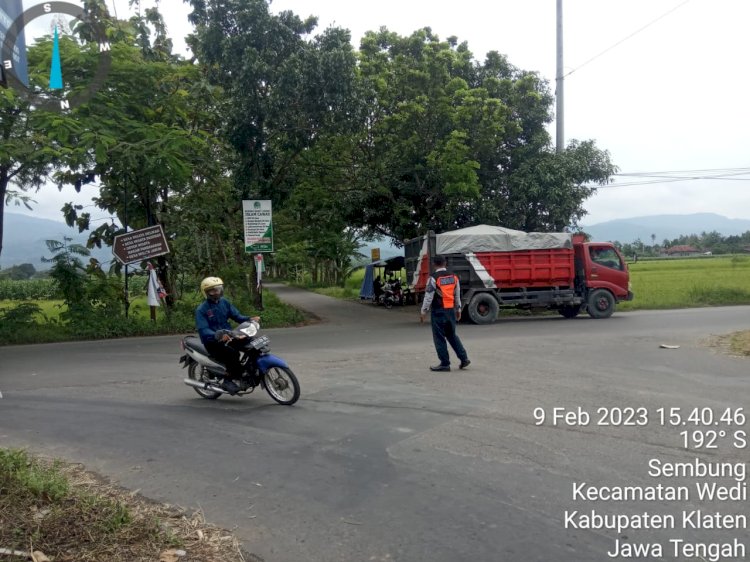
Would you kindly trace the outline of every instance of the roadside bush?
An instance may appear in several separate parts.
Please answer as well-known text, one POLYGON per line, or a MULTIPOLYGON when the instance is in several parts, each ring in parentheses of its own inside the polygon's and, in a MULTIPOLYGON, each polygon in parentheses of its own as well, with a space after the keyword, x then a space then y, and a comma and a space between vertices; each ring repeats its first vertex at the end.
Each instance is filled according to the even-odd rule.
POLYGON ((23 302, 12 308, 0 308, 0 326, 4 329, 17 329, 27 327, 34 325, 34 315, 42 313, 41 309, 37 304, 28 302, 23 302))
MULTIPOLYGON (((175 334, 189 334, 195 331, 194 311, 201 300, 196 292, 175 303, 170 311, 164 308, 159 309, 156 322, 150 320, 147 305, 137 304, 131 307, 129 317, 124 317, 124 309, 112 314, 105 313, 103 309, 91 308, 86 315, 79 318, 65 320, 54 318, 48 319, 35 303, 21 303, 16 306, 0 309, 0 345, 103 339, 124 337, 175 334), (33 315, 43 316, 44 322, 34 323, 33 315)), ((264 310, 260 312, 250 304, 250 296, 245 292, 232 301, 239 310, 248 315, 261 315, 264 328, 283 327, 303 323, 306 318, 303 313, 279 300, 273 293, 266 291, 263 296, 264 310)))
POLYGON ((38 326, 34 320, 34 316, 42 314, 41 308, 36 304, 28 302, 22 302, 16 306, 0 308, 0 343, 13 343, 34 342, 33 334, 38 326))

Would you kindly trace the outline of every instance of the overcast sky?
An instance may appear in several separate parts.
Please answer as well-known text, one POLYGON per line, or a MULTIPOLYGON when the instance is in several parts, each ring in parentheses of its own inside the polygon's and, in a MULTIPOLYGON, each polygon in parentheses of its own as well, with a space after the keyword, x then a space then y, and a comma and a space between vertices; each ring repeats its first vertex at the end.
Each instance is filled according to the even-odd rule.
MULTIPOLYGON (((750 110, 747 98, 750 87, 747 58, 750 54, 750 1, 744 0, 564 0, 565 140, 595 140, 598 147, 609 151, 621 174, 646 173, 663 177, 618 176, 612 186, 604 188, 583 204, 589 213, 581 223, 593 224, 612 219, 646 215, 713 212, 732 218, 750 218, 750 110), (664 182, 675 177, 702 177, 722 175, 727 179, 698 179, 664 182)), ((273 0, 272 11, 291 10, 301 16, 318 15, 320 30, 333 24, 350 30, 356 47, 363 33, 384 26, 403 35, 428 25, 442 38, 454 35, 466 42, 479 61, 492 49, 506 55, 514 66, 540 72, 554 92, 556 63, 555 0, 379 0, 371 3, 348 0, 273 0)), ((71 187, 60 193, 53 187, 36 193, 34 212, 11 206, 6 209, 59 220, 62 203, 72 200, 90 205, 90 196, 78 196, 71 187)), ((180 0, 160 1, 177 53, 186 53, 182 38, 190 29, 187 6, 180 0)), ((128 0, 106 0, 121 18, 128 12, 128 0)), ((25 7, 40 3, 24 0, 25 7)), ((554 123, 549 130, 554 141, 554 123)))

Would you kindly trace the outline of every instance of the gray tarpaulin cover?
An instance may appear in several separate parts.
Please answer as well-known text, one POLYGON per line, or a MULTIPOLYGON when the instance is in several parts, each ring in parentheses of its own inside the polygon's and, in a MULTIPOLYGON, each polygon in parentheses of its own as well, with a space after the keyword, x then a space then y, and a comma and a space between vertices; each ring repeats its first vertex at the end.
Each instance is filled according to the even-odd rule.
POLYGON ((436 235, 436 254, 474 253, 478 252, 547 249, 572 248, 572 235, 568 233, 546 233, 534 232, 528 233, 498 226, 486 225, 479 225, 436 235))

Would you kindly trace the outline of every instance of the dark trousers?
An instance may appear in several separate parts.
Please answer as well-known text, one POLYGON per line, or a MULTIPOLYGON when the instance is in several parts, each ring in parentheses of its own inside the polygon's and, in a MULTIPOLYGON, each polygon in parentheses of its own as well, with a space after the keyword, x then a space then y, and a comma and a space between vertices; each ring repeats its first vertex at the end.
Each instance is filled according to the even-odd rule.
POLYGON ((467 361, 468 357, 464 347, 456 332, 456 320, 455 311, 451 309, 445 310, 436 310, 431 313, 431 322, 434 345, 441 365, 450 365, 450 358, 447 345, 449 343, 461 362, 467 361))
POLYGON ((232 347, 231 344, 227 345, 221 342, 214 341, 205 343, 206 349, 210 355, 226 367, 228 378, 241 378, 242 374, 243 368, 240 362, 240 352, 232 347))

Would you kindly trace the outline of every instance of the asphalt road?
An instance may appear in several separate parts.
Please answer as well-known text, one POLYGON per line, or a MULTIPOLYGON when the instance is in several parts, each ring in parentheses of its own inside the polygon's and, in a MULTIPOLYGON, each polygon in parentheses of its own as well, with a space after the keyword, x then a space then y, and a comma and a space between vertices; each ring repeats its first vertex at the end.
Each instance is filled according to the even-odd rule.
POLYGON ((733 447, 733 431, 750 431, 750 425, 697 427, 717 431, 717 449, 685 450, 679 434, 693 425, 674 427, 659 424, 657 408, 679 407, 686 416, 692 407, 741 408, 750 416, 750 361, 725 354, 709 343, 712 336, 750 328, 750 307, 619 313, 607 320, 537 317, 504 319, 491 326, 460 325, 459 331, 472 360, 470 370, 435 374, 426 369, 436 361, 428 325, 419 325, 415 309, 388 311, 277 286, 279 296, 318 314, 325 320, 312 326, 268 331, 274 351, 289 362, 302 384, 302 399, 293 407, 278 406, 265 394, 205 401, 181 383, 178 336, 0 348, 0 446, 27 446, 36 452, 77 462, 155 500, 203 510, 208 521, 234 530, 248 551, 267 562, 332 561, 602 561, 620 541, 662 543, 665 554, 642 559, 683 560, 668 549, 670 538, 711 543, 737 539, 750 546, 748 528, 732 530, 643 530, 583 529, 565 525, 565 511, 634 515, 647 512, 676 515, 697 508, 729 514, 747 514, 747 501, 705 502, 692 495, 688 501, 615 502, 574 500, 574 484, 584 482, 597 486, 694 485, 696 478, 650 477, 648 461, 747 463, 750 449, 733 447), (641 426, 600 426, 597 408, 646 407, 649 423, 641 426), (543 408, 548 416, 555 406, 592 414, 588 426, 571 419, 571 425, 534 425, 534 409, 543 408), (660 349, 661 344, 680 345, 678 349, 660 349))

